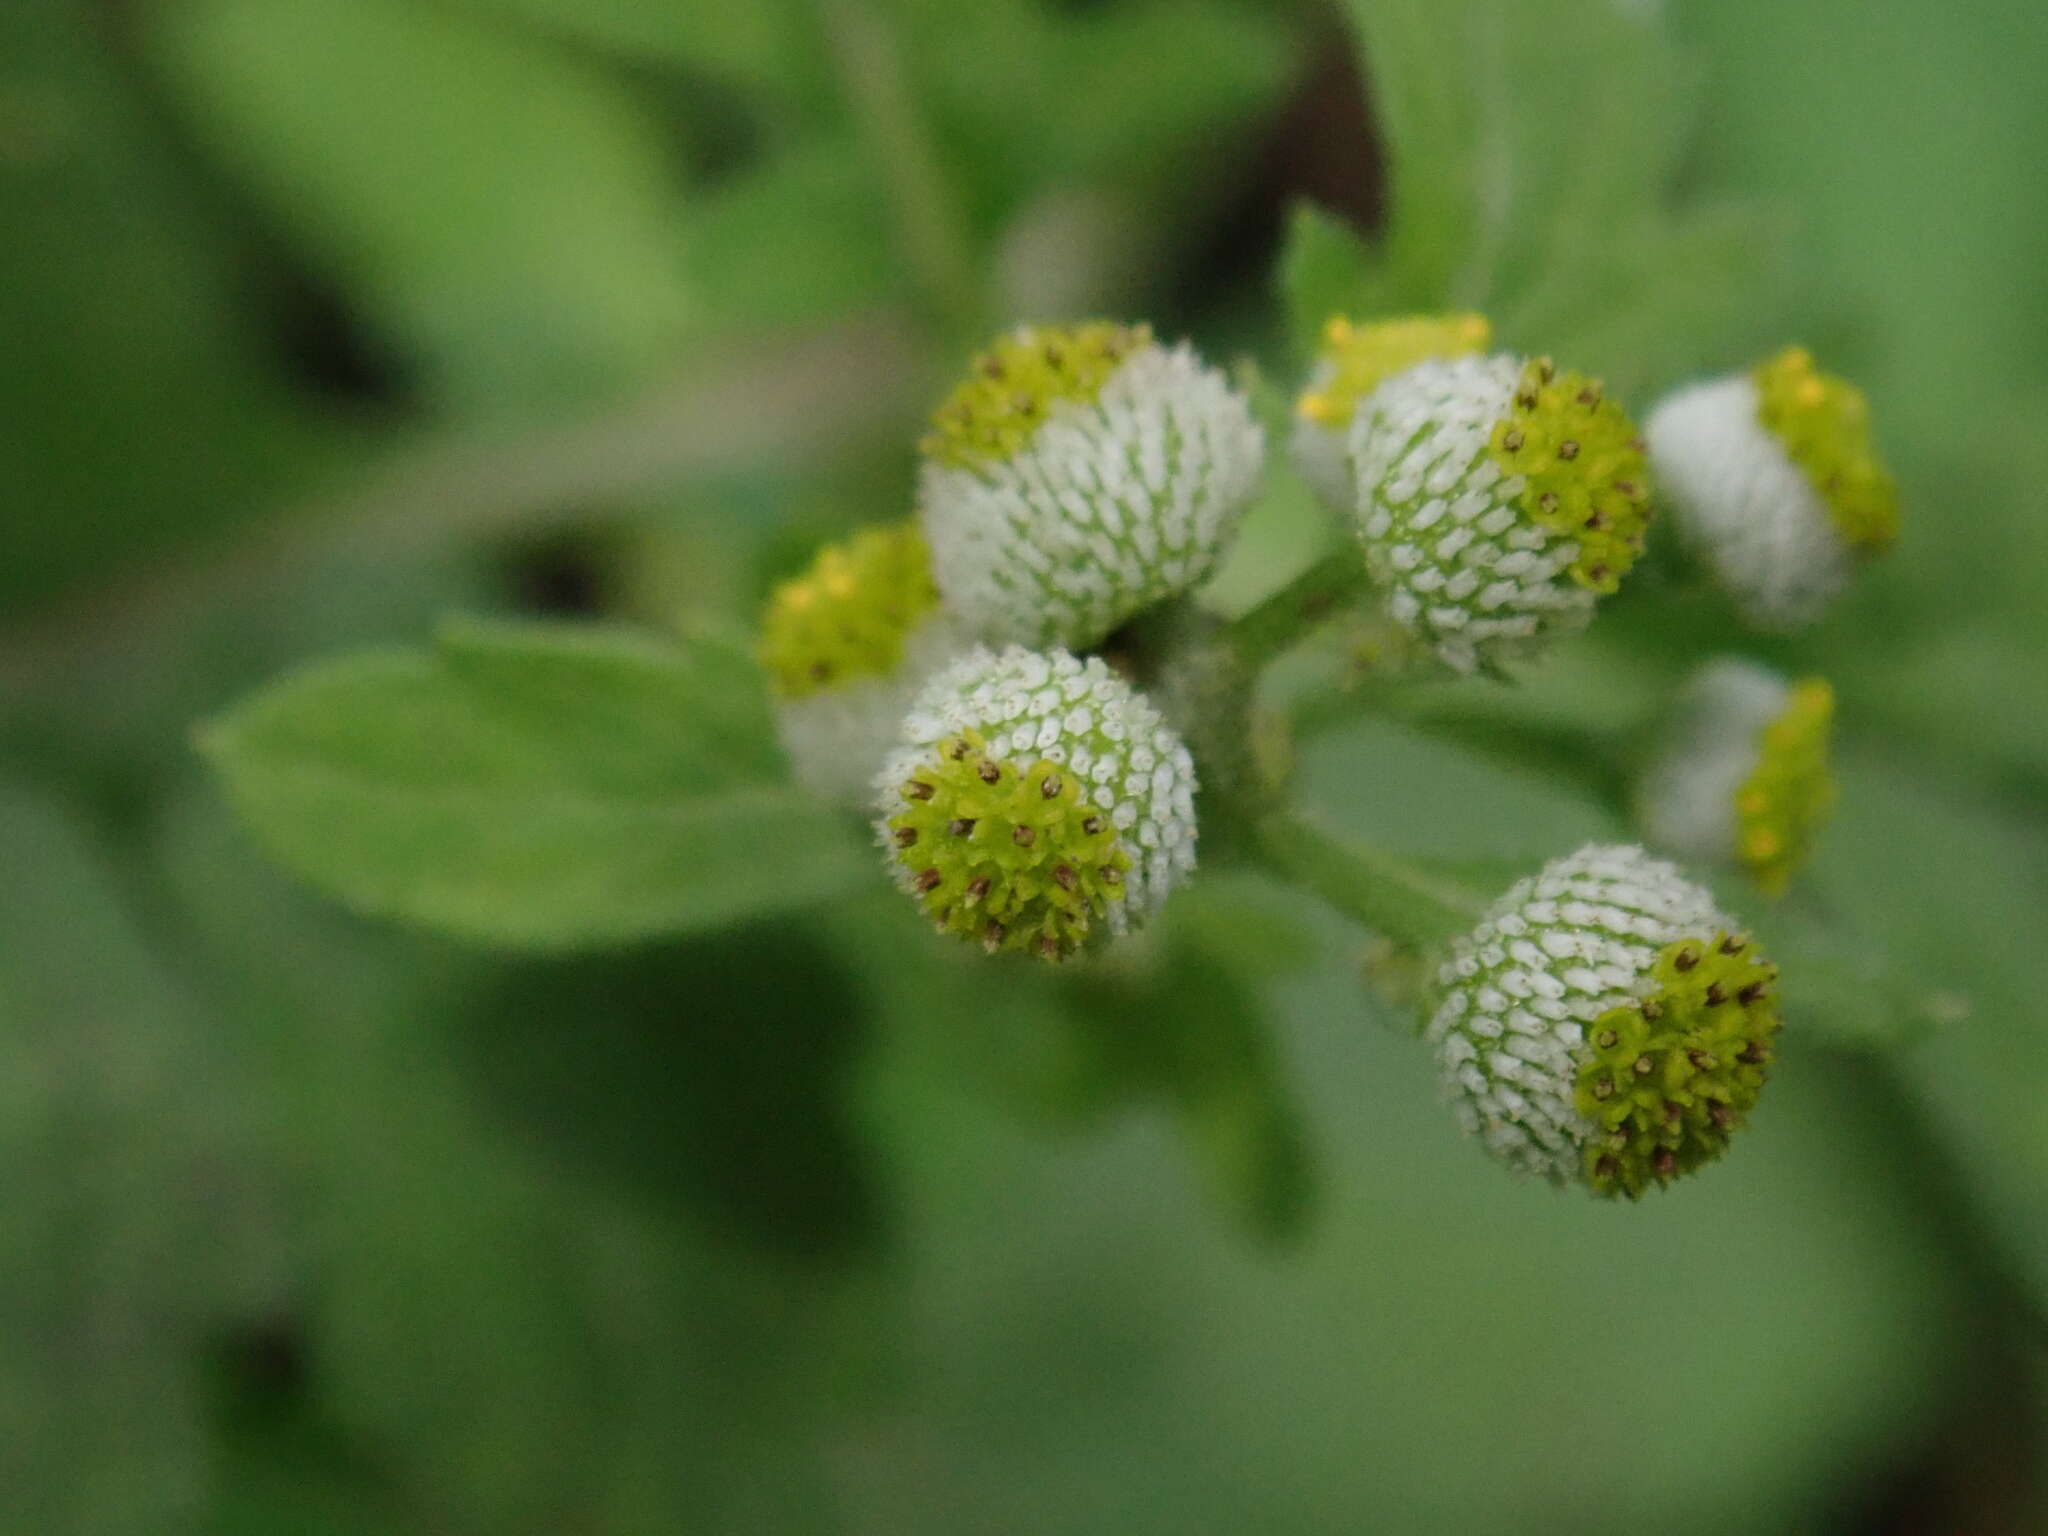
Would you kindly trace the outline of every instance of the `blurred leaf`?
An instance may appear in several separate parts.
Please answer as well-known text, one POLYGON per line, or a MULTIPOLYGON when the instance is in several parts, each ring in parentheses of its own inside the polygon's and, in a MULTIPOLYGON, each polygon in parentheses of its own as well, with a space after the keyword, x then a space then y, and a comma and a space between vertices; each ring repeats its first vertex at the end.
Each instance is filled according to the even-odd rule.
POLYGON ((562 34, 643 61, 703 71, 785 96, 804 78, 809 40, 805 29, 808 7, 802 0, 752 0, 745 4, 677 4, 675 0, 465 0, 469 4, 529 20, 562 34))
POLYGON ((1592 0, 1348 0, 1390 164, 1391 196, 1370 308, 1386 312, 1457 307, 1490 313, 1503 344, 1608 369, 1625 395, 1674 381, 1692 369, 1740 360, 1776 322, 1783 295, 1772 223, 1755 207, 1685 205, 1671 196, 1692 117, 1691 81, 1679 54, 1654 18, 1592 0))
POLYGON ((682 337, 687 316, 677 205, 679 178, 655 125, 622 87, 564 54, 455 12, 389 0, 192 0, 155 10, 151 45, 194 128, 226 168, 252 186, 321 268, 342 283, 387 334, 419 357, 439 390, 468 409, 512 410, 618 392, 665 363, 682 337))
POLYGON ((701 291, 718 295, 716 310, 707 323, 723 330, 760 331, 821 321, 878 304, 900 293, 906 278, 896 253, 885 188, 859 143, 847 136, 821 137, 792 147, 708 195, 696 213, 689 245, 691 273, 701 291))
POLYGON ((0 846, 7 850, 9 877, 0 886, 0 1316, 0 1475, 10 1523, 25 1531, 147 1536, 177 1528, 204 1500, 208 1482, 200 1346, 237 1280, 234 1265, 252 1263, 250 1180, 232 1161, 238 1119, 234 1087, 196 1040, 190 1002, 129 920, 113 873, 77 826, 11 785, 0 785, 0 846))
POLYGON ((308 670, 273 687, 206 730, 205 743, 235 805, 276 857, 362 911, 411 920, 475 940, 548 949, 607 944, 708 928, 824 900, 873 870, 869 854, 836 816, 774 777, 777 762, 757 676, 747 656, 709 640, 672 646, 622 630, 464 623, 450 627, 436 653, 371 652, 308 670))
POLYGON ((1364 237, 1344 220, 1308 202, 1299 201, 1292 207, 1277 270, 1277 281, 1285 309, 1288 336, 1298 360, 1312 358, 1319 352, 1325 322, 1335 314, 1358 315, 1369 305, 1374 275, 1372 259, 1364 237))
POLYGON ((148 101, 126 78, 89 7, 53 4, 0 6, 0 338, 0 458, 8 467, 7 559, 0 563, 0 614, 13 621, 32 603, 128 564, 143 566, 183 542, 222 531, 310 477, 335 448, 286 395, 244 251, 218 215, 210 188, 153 130, 148 101))

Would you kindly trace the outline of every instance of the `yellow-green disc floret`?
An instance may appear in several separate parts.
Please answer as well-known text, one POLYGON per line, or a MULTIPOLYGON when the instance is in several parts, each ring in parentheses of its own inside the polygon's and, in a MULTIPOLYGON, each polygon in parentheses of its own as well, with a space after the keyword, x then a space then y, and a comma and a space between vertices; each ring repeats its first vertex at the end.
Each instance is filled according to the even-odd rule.
POLYGON ((1297 413, 1306 420, 1340 430, 1348 425, 1359 403, 1386 379, 1428 359, 1472 355, 1488 348, 1492 327, 1483 315, 1465 313, 1412 317, 1358 324, 1341 315, 1331 318, 1324 329, 1318 381, 1297 399, 1297 413))
POLYGON ((1773 990, 1777 969, 1757 954, 1747 936, 1724 931, 1671 943, 1661 950, 1652 971, 1653 990, 1601 1013, 1587 1033, 1586 1052, 1575 1081, 1575 1105, 1597 1129, 1582 1149, 1585 1179, 1597 1193, 1634 1198, 1717 1159, 1755 1102, 1763 1085, 1779 1020, 1773 990))
POLYGON ((777 695, 785 699, 801 699, 859 677, 891 675, 903 659, 906 636, 937 609, 940 598, 932 577, 928 547, 916 522, 862 529, 844 543, 825 546, 807 571, 775 588, 764 615, 760 655, 777 695))
POLYGON ((974 359, 968 374, 934 413, 932 430, 921 440, 920 451, 930 461, 964 468, 1008 459, 1024 446, 1044 423, 1052 406, 1059 401, 1092 402, 1124 359, 1152 342, 1149 326, 1100 321, 1061 327, 1021 327, 996 341, 974 359))
POLYGON ((1770 895, 1781 894, 1810 851, 1815 835, 1834 802, 1835 788, 1828 763, 1834 704, 1833 690, 1824 679, 1810 678, 1793 685, 1783 709, 1760 733, 1757 765, 1736 791, 1737 853, 1760 887, 1770 895))
POLYGON ((1896 484, 1874 453, 1867 400, 1862 391, 1839 377, 1818 371, 1807 349, 1793 345, 1754 369, 1759 418, 1817 490, 1840 536, 1850 547, 1876 552, 1889 546, 1897 538, 1899 519, 1896 484))
POLYGON ((1599 382, 1573 372, 1559 373, 1547 358, 1527 365, 1516 391, 1511 415, 1495 425, 1487 447, 1502 475, 1523 477, 1525 485, 1517 504, 1538 525, 1576 540, 1580 551, 1569 569, 1575 582, 1594 591, 1612 594, 1642 551, 1649 517, 1649 489, 1642 443, 1628 414, 1606 397, 1599 382))
POLYGON ((886 821, 895 857, 912 876, 912 889, 939 929, 978 942, 991 953, 1015 949, 1055 962, 1074 954, 1125 891, 1125 875, 1132 866, 1109 816, 1088 801, 1073 770, 1043 759, 1024 765, 991 757, 982 734, 970 729, 945 740, 896 787, 902 808, 886 821))

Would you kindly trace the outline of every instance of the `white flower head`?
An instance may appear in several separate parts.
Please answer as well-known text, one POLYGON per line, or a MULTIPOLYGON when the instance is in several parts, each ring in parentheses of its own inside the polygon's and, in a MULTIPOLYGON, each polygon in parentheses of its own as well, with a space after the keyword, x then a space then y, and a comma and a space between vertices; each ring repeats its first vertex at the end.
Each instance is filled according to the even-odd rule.
POLYGON ((928 551, 914 519, 861 530, 842 543, 826 545, 802 574, 775 587, 764 615, 760 650, 771 687, 779 736, 797 782, 821 797, 865 809, 876 770, 897 740, 901 719, 926 678, 966 644, 930 578, 928 551))
POLYGON ((1011 647, 999 654, 977 647, 932 678, 901 725, 901 743, 875 781, 876 828, 899 886, 918 899, 939 927, 997 950, 1014 949, 1056 960, 1144 921, 1195 866, 1195 779, 1189 751, 1152 704, 1097 659, 1011 647))
POLYGON ((1235 537, 1240 517, 1257 489, 1263 463, 1263 436, 1243 395, 1183 344, 1167 349, 1146 328, 1097 323, 1061 328, 1022 328, 994 342, 939 411, 922 446, 921 499, 937 583, 946 600, 988 642, 1088 648, 1140 611, 1191 588, 1210 574, 1235 537))
POLYGON ((1810 678, 1794 683, 1758 663, 1723 657, 1702 667, 1676 697, 1662 741, 1637 786, 1636 810, 1648 841, 1674 854, 1705 864, 1743 866, 1767 894, 1780 895, 1808 854, 1815 833, 1833 801, 1834 789, 1828 765, 1834 694, 1825 679, 1810 678))
POLYGON ((1774 969, 1701 887, 1637 847, 1592 845, 1557 861, 1513 886, 1438 964, 1425 1014, 1447 1092, 1461 1125, 1511 1168, 1630 1199, 1717 1158, 1761 1090, 1777 1025, 1774 969))
POLYGON ((1348 513, 1355 501, 1355 489, 1348 457, 1349 429, 1360 405, 1383 381, 1424 361, 1483 352, 1491 338, 1490 323, 1480 314, 1417 315, 1360 324, 1338 315, 1328 320, 1307 385, 1296 401, 1296 424, 1290 447, 1295 466, 1314 491, 1330 508, 1348 513))
POLYGON ((1893 483, 1873 453, 1864 398, 1852 385, 1816 371, 1806 350, 1792 347, 1752 371, 1689 386, 1667 397, 1649 416, 1645 429, 1652 462, 1684 540, 1704 559, 1749 620, 1763 629, 1791 629, 1813 622, 1848 583, 1863 558, 1888 546, 1896 536, 1898 514, 1893 483))
POLYGON ((1350 430, 1357 528, 1372 576, 1385 592, 1388 615, 1460 673, 1526 656, 1551 637, 1584 627, 1600 594, 1613 591, 1642 549, 1648 502, 1647 480, 1634 426, 1593 379, 1558 372, 1548 361, 1493 354, 1426 361, 1385 381, 1359 406, 1350 430))

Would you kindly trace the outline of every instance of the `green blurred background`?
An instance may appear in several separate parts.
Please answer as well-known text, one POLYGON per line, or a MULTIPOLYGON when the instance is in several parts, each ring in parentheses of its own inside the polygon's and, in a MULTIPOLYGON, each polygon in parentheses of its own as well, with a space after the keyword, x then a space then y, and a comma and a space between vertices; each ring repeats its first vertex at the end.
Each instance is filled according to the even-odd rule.
MULTIPOLYGON (((2028 0, 459 0, 10 0, 0 21, 0 1525, 24 1533, 1252 1532, 1994 1532, 2048 1530, 2048 1051, 2039 939, 2048 929, 2048 180, 2048 11, 2028 0), (304 658, 423 637, 450 610, 749 623, 766 585, 830 533, 907 510, 917 425, 980 333, 1018 318, 1137 314, 1286 385, 1323 308, 1460 303, 1493 311, 1508 340, 1598 367, 1634 397, 1797 336, 1867 386, 1908 506, 1903 546, 1815 636, 1765 650, 1839 683, 1844 800, 1805 903, 1948 1020, 1925 1044, 1875 1057, 1791 1022, 1780 1081, 1725 1167, 1641 1208, 1609 1209, 1513 1182, 1456 1137, 1425 1060, 1360 980, 1365 938, 1257 875, 1222 868, 1176 903, 1155 972, 1059 982, 947 963, 888 897, 608 958, 497 957, 354 919, 271 869, 233 823, 189 744, 193 725, 304 658)), ((1360 723, 1305 753, 1301 793, 1359 834, 1444 858, 1533 861, 1620 828, 1570 784, 1479 763, 1411 730, 1360 723)), ((1630 710, 1659 687, 1642 659, 1729 643, 1725 615, 1659 612, 1655 592, 1626 603, 1530 695, 1630 710)), ((1220 588, 1225 604, 1255 598, 1320 536, 1284 475, 1220 588)))

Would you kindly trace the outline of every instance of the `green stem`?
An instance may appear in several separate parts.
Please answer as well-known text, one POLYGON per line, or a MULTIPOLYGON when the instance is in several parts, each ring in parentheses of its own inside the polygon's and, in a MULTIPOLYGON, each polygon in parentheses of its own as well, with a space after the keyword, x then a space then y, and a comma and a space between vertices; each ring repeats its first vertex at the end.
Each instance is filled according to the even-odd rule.
POLYGON ((983 328, 982 299, 974 257, 960 205, 917 105, 896 37, 868 0, 819 0, 824 33, 853 113, 878 160, 888 184, 905 258, 932 308, 961 336, 976 337, 983 328))
POLYGON ((1257 849, 1273 871, 1316 894, 1334 908, 1376 932, 1408 948, 1420 950, 1469 930, 1484 910, 1485 900, 1457 881, 1425 867, 1334 834, 1297 815, 1277 812, 1261 821, 1257 829, 1257 849))
POLYGON ((1348 543, 1315 563, 1286 585, 1227 626, 1222 637, 1234 649, 1245 666, 1257 671, 1302 639, 1368 586, 1368 578, 1361 555, 1348 543))

